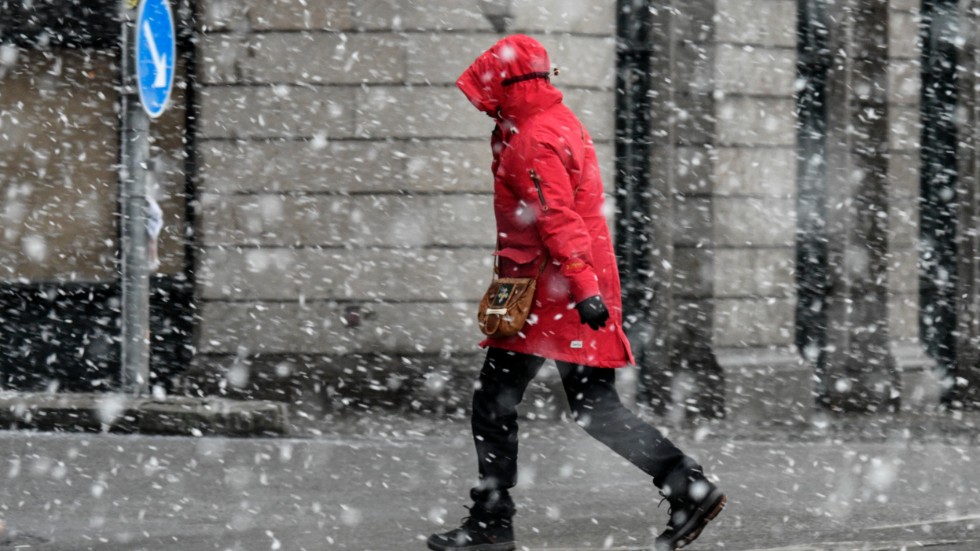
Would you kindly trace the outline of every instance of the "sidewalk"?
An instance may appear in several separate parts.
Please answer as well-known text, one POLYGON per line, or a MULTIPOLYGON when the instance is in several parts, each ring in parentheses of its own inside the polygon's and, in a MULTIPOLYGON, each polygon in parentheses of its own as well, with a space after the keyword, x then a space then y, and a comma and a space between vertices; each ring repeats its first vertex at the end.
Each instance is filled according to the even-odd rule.
MULTIPOLYGON (((465 513, 466 494, 476 475, 468 422, 456 418, 415 418, 378 412, 370 416, 336 418, 329 433, 303 438, 197 438, 107 434, 0 432, 0 480, 5 498, 6 536, 0 536, 0 548, 39 551, 288 551, 425 549, 424 537, 455 525, 465 513)), ((690 550, 761 551, 835 551, 921 549, 961 551, 980 549, 980 497, 975 482, 980 479, 978 447, 895 438, 879 442, 826 440, 790 442, 770 431, 772 441, 727 436, 718 431, 670 431, 670 436, 687 452, 696 457, 729 494, 731 503, 690 550)), ((521 424, 521 481, 514 493, 519 509, 516 526, 519 549, 529 551, 644 550, 666 521, 666 509, 657 507, 659 496, 647 477, 594 441, 572 423, 527 420, 521 424)))

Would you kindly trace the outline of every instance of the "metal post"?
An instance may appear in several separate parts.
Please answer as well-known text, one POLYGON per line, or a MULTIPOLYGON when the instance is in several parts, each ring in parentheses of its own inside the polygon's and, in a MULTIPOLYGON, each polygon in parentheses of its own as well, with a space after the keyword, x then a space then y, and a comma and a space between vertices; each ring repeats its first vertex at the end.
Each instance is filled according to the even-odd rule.
POLYGON ((833 60, 833 53, 827 46, 827 30, 831 24, 827 11, 826 0, 799 0, 797 24, 798 47, 797 76, 803 85, 796 95, 797 113, 797 171, 796 280, 798 300, 795 311, 795 342, 802 357, 814 364, 816 375, 815 397, 820 401, 826 399, 827 299, 828 292, 827 189, 826 157, 827 153, 827 75, 833 60))
POLYGON ((122 277, 122 321, 121 390, 134 396, 144 394, 149 381, 149 280, 147 266, 147 238, 145 214, 146 196, 146 162, 149 156, 149 118, 140 105, 137 88, 135 62, 135 8, 130 0, 120 0, 119 12, 122 24, 121 47, 121 94, 120 177, 122 277))
MULTIPOLYGON (((958 220, 956 211, 957 167, 957 100, 956 93, 958 65, 957 60, 958 0, 922 0, 920 35, 922 39, 921 72, 921 157, 919 274, 920 306, 919 320, 920 336, 929 354, 936 360, 950 383, 956 381, 957 273, 958 252, 957 248, 958 220)), ((943 400, 952 399, 948 394, 943 400)))
POLYGON ((666 346, 665 333, 660 334, 661 347, 655 343, 655 315, 653 311, 654 286, 652 269, 654 242, 653 190, 651 184, 651 114, 650 91, 652 44, 652 18, 650 0, 617 0, 617 19, 616 142, 616 199, 617 213, 615 237, 615 249, 621 275, 623 308, 623 326, 629 337, 639 370, 637 401, 644 404, 652 403, 652 393, 661 386, 652 378, 656 368, 652 364, 665 356, 662 352, 666 346))

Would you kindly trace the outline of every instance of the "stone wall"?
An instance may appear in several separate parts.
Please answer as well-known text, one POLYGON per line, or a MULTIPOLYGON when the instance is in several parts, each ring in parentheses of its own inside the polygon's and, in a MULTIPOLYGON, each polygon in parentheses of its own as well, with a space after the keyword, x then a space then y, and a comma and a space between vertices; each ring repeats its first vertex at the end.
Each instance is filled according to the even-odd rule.
MULTIPOLYGON (((497 3, 472 0, 339 1, 203 0, 199 8, 199 191, 197 285, 199 324, 195 377, 204 389, 246 389, 271 396, 345 402, 355 388, 375 393, 380 401, 413 405, 447 395, 464 398, 478 358, 475 306, 489 275, 493 236, 488 138, 492 123, 472 108, 452 84, 461 71, 499 36, 482 10, 497 3)), ((670 373, 693 347, 705 350, 721 373, 708 372, 697 388, 723 387, 728 412, 766 418, 777 412, 805 416, 811 405, 811 366, 803 364, 794 348, 797 173, 795 111, 797 47, 796 0, 696 0, 655 6, 652 112, 656 258, 654 275, 660 333, 673 342, 654 367, 670 373)), ((910 366, 921 360, 917 331, 918 32, 915 2, 892 2, 889 13, 888 114, 888 233, 889 332, 910 366)), ((507 32, 527 32, 544 42, 561 73, 555 81, 595 137, 608 192, 614 191, 615 2, 513 1, 507 32)))
MULTIPOLYGON (((499 39, 476 0, 400 1, 324 1, 206 0, 200 8, 199 76, 200 116, 198 135, 200 162, 198 285, 199 308, 198 361, 194 376, 220 388, 272 389, 267 378, 287 378, 298 388, 336 397, 358 385, 411 397, 412 384, 439 391, 442 381, 472 377, 479 333, 475 323, 475 306, 490 276, 494 231, 492 219, 489 137, 493 122, 474 109, 454 85, 456 77, 483 51, 499 39)), ((513 2, 510 32, 524 32, 542 40, 562 74, 554 81, 595 137, 607 187, 612 188, 615 57, 615 3, 552 2, 513 2)))

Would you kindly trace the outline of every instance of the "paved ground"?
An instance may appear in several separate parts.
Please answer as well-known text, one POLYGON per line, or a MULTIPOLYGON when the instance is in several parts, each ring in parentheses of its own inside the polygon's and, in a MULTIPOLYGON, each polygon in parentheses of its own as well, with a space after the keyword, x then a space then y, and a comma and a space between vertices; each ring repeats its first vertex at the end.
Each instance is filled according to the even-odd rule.
MULTIPOLYGON (((52 551, 355 550, 425 549, 424 538, 431 531, 445 529, 466 513, 461 505, 473 475, 473 458, 467 424, 454 420, 408 421, 390 418, 340 426, 336 432, 312 438, 244 439, 0 432, 0 497, 7 530, 0 538, 0 550, 24 549, 52 551)), ((938 439, 912 440, 899 434, 878 442, 849 442, 830 437, 794 443, 794 434, 767 434, 766 440, 701 433, 677 436, 676 441, 705 464, 731 495, 730 506, 691 549, 795 551, 818 550, 980 549, 980 447, 938 439)), ((517 532, 521 549, 533 550, 644 549, 666 520, 651 482, 571 425, 537 421, 523 424, 522 466, 517 532)))

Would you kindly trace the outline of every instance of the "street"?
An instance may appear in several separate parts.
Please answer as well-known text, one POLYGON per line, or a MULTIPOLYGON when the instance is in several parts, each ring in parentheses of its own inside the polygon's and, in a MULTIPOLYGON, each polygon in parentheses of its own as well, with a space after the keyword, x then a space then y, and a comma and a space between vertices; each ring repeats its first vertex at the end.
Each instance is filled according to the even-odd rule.
MULTIPOLYGON (((461 419, 408 420, 388 417, 348 425, 335 433, 309 438, 249 439, 161 437, 104 434, 0 433, 3 461, 0 470, 6 531, 0 538, 0 548, 53 551, 354 550, 424 549, 427 534, 454 526, 466 514, 464 498, 475 475, 468 424, 461 419)), ((689 453, 696 456, 729 494, 729 506, 690 549, 761 550, 775 551, 916 549, 969 550, 980 548, 977 525, 980 520, 980 462, 974 460, 976 447, 902 439, 873 443, 763 441, 698 433, 671 435, 689 453)), ((519 550, 644 550, 666 521, 666 503, 658 510, 659 495, 648 479, 569 423, 526 421, 522 424, 521 483, 515 493, 519 509, 516 525, 519 550)))

